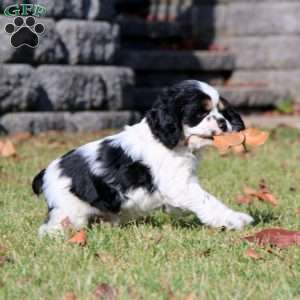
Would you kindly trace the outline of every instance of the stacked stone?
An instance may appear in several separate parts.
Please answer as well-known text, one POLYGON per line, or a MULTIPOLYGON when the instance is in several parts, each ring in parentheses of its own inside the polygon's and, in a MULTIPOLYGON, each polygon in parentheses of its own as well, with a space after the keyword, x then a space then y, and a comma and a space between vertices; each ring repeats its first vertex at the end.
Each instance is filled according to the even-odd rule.
MULTIPOLYGON (((130 68, 114 66, 116 54, 119 47, 119 27, 111 21, 115 13, 112 0, 74 0, 70 1, 50 0, 39 0, 38 3, 47 6, 47 13, 46 18, 37 18, 38 22, 44 24, 46 28, 45 32, 40 38, 40 42, 37 48, 22 47, 14 48, 10 46, 10 38, 4 30, 0 30, 0 120, 1 128, 9 132, 20 131, 27 131, 36 132, 55 129, 60 130, 75 131, 98 130, 110 127, 121 127, 128 123, 136 121, 139 116, 134 112, 125 111, 128 107, 132 107, 132 90, 134 83, 134 73, 130 68)), ((0 25, 3 29, 7 23, 11 23, 14 19, 1 15, 0 20, 0 25)), ((17 1, 3 1, 2 10, 8 5, 17 1)))
MULTIPOLYGON (((125 13, 119 20, 123 45, 127 48, 120 63, 130 65, 136 72, 137 93, 136 102, 140 108, 147 109, 152 103, 161 87, 188 77, 204 80, 216 85, 220 90, 235 106, 249 110, 258 110, 271 108, 279 101, 289 98, 292 91, 292 96, 296 96, 300 87, 298 83, 300 61, 297 46, 300 41, 298 35, 299 30, 298 21, 300 14, 300 2, 295 0, 203 0, 199 1, 187 0, 149 0, 150 6, 147 13, 146 20, 141 17, 125 13), (175 40, 175 48, 179 40, 184 43, 178 45, 189 50, 170 50, 175 40), (157 45, 162 45, 162 49, 158 49, 157 45), (134 51, 137 47, 143 51, 134 51)), ((142 1, 136 0, 118 0, 124 3, 130 2, 132 7, 142 1)))

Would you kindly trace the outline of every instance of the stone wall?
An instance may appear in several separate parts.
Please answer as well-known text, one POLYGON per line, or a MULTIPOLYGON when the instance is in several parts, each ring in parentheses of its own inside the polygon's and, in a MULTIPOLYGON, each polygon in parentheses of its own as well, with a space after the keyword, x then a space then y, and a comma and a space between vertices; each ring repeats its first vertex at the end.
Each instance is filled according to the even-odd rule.
MULTIPOLYGON (((0 130, 14 131, 23 129, 35 132, 53 129, 80 131, 104 128, 108 126, 119 127, 139 119, 140 115, 134 111, 144 111, 152 105, 162 87, 187 78, 193 78, 206 81, 214 85, 239 108, 249 110, 258 110, 269 109, 279 101, 291 96, 299 101, 300 54, 298 47, 300 40, 298 21, 300 16, 300 3, 296 0, 95 0, 26 0, 29 2, 43 4, 49 9, 45 18, 38 18, 38 22, 46 25, 46 31, 40 38, 39 46, 35 48, 22 47, 17 49, 10 46, 10 37, 4 30, 5 24, 14 22, 12 17, 0 16, 0 130)), ((0 10, 15 2, 11 0, 0 1, 0 10)))
MULTIPOLYGON (((257 81, 271 83, 274 88, 287 89, 295 99, 300 100, 300 87, 299 83, 300 71, 300 28, 299 24, 300 16, 300 1, 296 0, 178 0, 170 1, 166 0, 153 1, 147 18, 151 21, 156 20, 161 21, 160 28, 154 26, 143 28, 150 33, 163 38, 184 37, 192 35, 198 45, 206 47, 225 48, 235 55, 235 71, 230 78, 232 82, 252 82, 257 81)), ((136 28, 127 28, 134 31, 136 35, 142 35, 136 28)))
MULTIPOLYGON (((44 4, 48 9, 46 18, 37 18, 36 21, 45 25, 45 34, 40 36, 39 46, 35 48, 24 47, 14 48, 10 46, 10 37, 4 30, 5 25, 13 22, 14 18, 0 16, 0 109, 0 121, 2 130, 10 132, 24 130, 35 132, 56 129, 72 131, 97 130, 109 127, 121 127, 128 123, 136 121, 139 117, 137 113, 125 111, 127 107, 132 107, 132 89, 134 85, 134 73, 130 68, 115 66, 116 54, 120 46, 120 32, 119 27, 113 20, 114 12, 114 1, 108 0, 78 0, 74 1, 48 0, 39 0, 38 4, 44 4), (115 112, 121 109, 125 112, 115 112)), ((8 5, 17 1, 1 1, 2 10, 8 5)))

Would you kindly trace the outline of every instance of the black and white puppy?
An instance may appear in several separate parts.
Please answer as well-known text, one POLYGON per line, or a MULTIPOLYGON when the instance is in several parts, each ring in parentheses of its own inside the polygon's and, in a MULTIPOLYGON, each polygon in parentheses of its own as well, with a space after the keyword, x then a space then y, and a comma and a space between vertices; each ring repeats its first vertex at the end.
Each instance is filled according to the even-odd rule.
POLYGON ((34 178, 32 185, 36 194, 44 193, 49 208, 47 222, 40 227, 39 232, 42 235, 63 230, 62 221, 68 217, 73 226, 77 229, 87 225, 92 218, 96 217, 114 224, 122 224, 162 207, 166 207, 168 211, 180 210, 194 213, 205 224, 214 227, 223 227, 231 229, 241 229, 254 220, 247 214, 234 211, 223 204, 213 196, 203 190, 199 184, 197 176, 197 160, 193 153, 195 149, 211 144, 213 136, 228 131, 239 131, 245 128, 244 124, 241 118, 218 93, 217 90, 205 83, 194 80, 186 80, 165 90, 143 120, 139 123, 132 126, 128 126, 120 133, 87 144, 73 150, 52 162, 34 178), (193 135, 199 136, 198 143, 191 145, 185 142, 193 135))

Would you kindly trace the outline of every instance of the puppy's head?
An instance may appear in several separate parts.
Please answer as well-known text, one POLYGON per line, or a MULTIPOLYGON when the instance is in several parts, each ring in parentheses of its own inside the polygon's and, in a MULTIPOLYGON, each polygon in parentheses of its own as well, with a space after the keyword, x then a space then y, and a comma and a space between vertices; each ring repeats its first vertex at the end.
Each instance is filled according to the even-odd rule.
POLYGON ((169 149, 174 148, 182 139, 185 140, 194 134, 207 140, 211 140, 213 136, 226 132, 243 130, 245 126, 239 114, 235 112, 226 100, 220 96, 216 89, 205 83, 195 80, 187 80, 166 89, 160 96, 158 100, 147 114, 146 119, 154 136, 169 149))

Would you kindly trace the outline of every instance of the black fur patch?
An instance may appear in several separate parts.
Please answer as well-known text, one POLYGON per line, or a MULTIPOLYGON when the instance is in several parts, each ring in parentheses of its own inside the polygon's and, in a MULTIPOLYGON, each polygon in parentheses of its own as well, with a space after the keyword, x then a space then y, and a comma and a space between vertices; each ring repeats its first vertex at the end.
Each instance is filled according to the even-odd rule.
POLYGON ((62 171, 62 175, 72 178, 72 183, 70 191, 82 200, 87 202, 91 205, 103 211, 109 211, 115 213, 119 213, 122 203, 126 200, 124 193, 140 187, 144 188, 151 193, 155 190, 149 168, 137 161, 133 161, 129 156, 125 154, 122 148, 111 146, 110 141, 105 141, 100 144, 98 155, 98 159, 101 163, 101 168, 105 171, 99 176, 91 173, 90 168, 84 157, 80 154, 73 151, 61 158, 60 165, 62 171))
POLYGON ((232 130, 235 131, 240 131, 245 129, 245 125, 240 115, 234 110, 226 99, 222 97, 220 97, 220 98, 222 104, 222 108, 220 109, 220 113, 227 119, 232 126, 232 130))
POLYGON ((41 194, 42 193, 43 177, 45 173, 45 169, 44 169, 38 173, 35 177, 32 182, 32 186, 33 192, 37 195, 41 194))
POLYGON ((165 90, 160 96, 158 100, 154 105, 152 109, 147 113, 146 118, 153 135, 163 144, 170 149, 174 148, 179 142, 182 135, 182 124, 185 124, 191 127, 198 125, 207 115, 210 111, 212 106, 210 97, 201 91, 199 87, 198 81, 192 80, 187 80, 173 86, 165 90))

